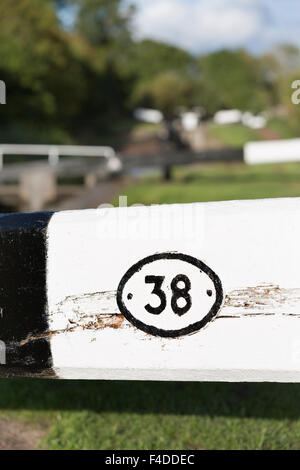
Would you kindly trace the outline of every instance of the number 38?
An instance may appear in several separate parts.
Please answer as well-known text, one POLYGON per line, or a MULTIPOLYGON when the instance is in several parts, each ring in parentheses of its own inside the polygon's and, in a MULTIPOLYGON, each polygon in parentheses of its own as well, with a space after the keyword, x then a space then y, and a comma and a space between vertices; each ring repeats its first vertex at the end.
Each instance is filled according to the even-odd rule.
MULTIPOLYGON (((191 288, 191 283, 189 279, 185 274, 179 274, 172 280, 171 285, 172 294, 171 303, 171 307, 173 311, 176 315, 181 316, 188 312, 192 305, 192 301, 189 293, 191 288), (184 299, 186 305, 182 306, 177 305, 180 298, 184 299), (182 288, 181 283, 183 286, 182 288)), ((166 276, 157 276, 149 275, 145 277, 145 284, 154 284, 154 289, 153 287, 152 293, 159 297, 160 301, 160 305, 158 307, 154 307, 149 304, 145 305, 145 309, 151 314, 158 315, 162 313, 165 309, 167 305, 167 300, 165 292, 161 289, 166 276)))

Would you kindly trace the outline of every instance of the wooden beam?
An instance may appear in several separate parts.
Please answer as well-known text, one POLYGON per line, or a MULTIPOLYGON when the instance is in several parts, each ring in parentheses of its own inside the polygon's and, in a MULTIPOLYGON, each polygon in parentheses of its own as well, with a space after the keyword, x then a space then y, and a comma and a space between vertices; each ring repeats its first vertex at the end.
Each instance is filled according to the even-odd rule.
POLYGON ((0 376, 43 376, 72 379, 113 379, 231 381, 300 381, 300 249, 299 198, 295 198, 143 207, 139 207, 44 213, 1 215, 0 220, 0 269, 1 273, 0 306, 0 342, 6 346, 6 364, 0 365, 0 376))
POLYGON ((244 153, 242 148, 227 148, 225 149, 221 149, 207 150, 199 152, 194 152, 187 150, 178 151, 178 150, 171 151, 171 150, 151 154, 136 156, 132 156, 122 155, 123 171, 129 171, 135 168, 144 167, 154 167, 163 168, 166 166, 170 166, 191 164, 198 163, 229 162, 243 162, 244 153))
POLYGON ((300 139, 284 139, 282 140, 277 140, 257 142, 249 142, 245 145, 244 149, 245 161, 246 164, 262 164, 275 163, 296 162, 300 162, 300 139))

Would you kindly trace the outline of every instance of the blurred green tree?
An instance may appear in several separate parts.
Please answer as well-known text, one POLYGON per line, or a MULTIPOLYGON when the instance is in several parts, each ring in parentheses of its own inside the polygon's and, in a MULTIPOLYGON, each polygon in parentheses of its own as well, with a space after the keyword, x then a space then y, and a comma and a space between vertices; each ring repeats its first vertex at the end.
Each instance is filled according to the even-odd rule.
POLYGON ((162 72, 178 72, 186 74, 195 74, 196 59, 191 54, 184 50, 164 43, 151 40, 143 40, 134 43, 130 51, 130 64, 128 64, 131 68, 132 74, 137 76, 138 82, 150 80, 162 72))
POLYGON ((8 99, 7 104, 0 117, 2 124, 9 123, 26 125, 31 122, 38 127, 59 127, 74 116, 79 111, 81 102, 85 93, 85 85, 80 65, 82 50, 70 42, 67 34, 60 29, 58 21, 52 7, 42 0, 15 0, 12 4, 11 0, 1 0, 0 7, 0 75, 7 84, 8 99))
POLYGON ((233 51, 223 50, 204 56, 199 59, 200 76, 199 77, 199 88, 198 92, 201 103, 211 114, 220 109, 237 108, 241 110, 257 112, 262 111, 270 105, 270 96, 265 74, 260 59, 251 56, 243 50, 233 51))
POLYGON ((76 8, 76 19, 74 23, 75 31, 87 39, 88 42, 93 45, 105 45, 120 41, 127 41, 130 37, 130 28, 132 16, 134 10, 131 5, 126 6, 124 0, 56 0, 57 7, 61 7, 73 4, 76 8))
POLYGON ((254 57, 244 51, 220 51, 198 58, 183 49, 153 40, 136 40, 132 33, 134 12, 129 2, 122 0, 9 0, 0 0, 0 79, 7 83, 7 105, 0 107, 0 140, 27 141, 43 140, 52 141, 104 142, 103 137, 118 129, 118 125, 130 120, 132 108, 136 106, 154 106, 160 109, 169 117, 173 116, 178 107, 202 106, 211 114, 222 108, 235 108, 257 112, 282 104, 287 113, 296 123, 298 110, 290 101, 292 73, 300 63, 299 52, 293 47, 282 47, 263 57, 254 57), (73 28, 67 28, 62 20, 62 11, 70 11, 73 28))
POLYGON ((179 107, 187 107, 194 104, 193 99, 193 85, 191 81, 187 76, 176 71, 166 71, 158 74, 151 80, 141 82, 137 87, 135 91, 135 100, 140 103, 147 106, 153 106, 162 111, 167 119, 174 117, 179 107))
POLYGON ((112 118, 119 118, 126 109, 128 82, 110 60, 108 47, 98 49, 90 44, 80 35, 62 29, 51 1, 37 0, 2 0, 0 4, 0 77, 7 83, 8 103, 6 107, 1 109, 0 118, 2 136, 5 128, 9 128, 14 140, 34 140, 34 133, 45 139, 64 140, 69 136, 78 139, 95 139, 100 129, 104 130, 112 126, 112 118))
POLYGON ((131 104, 152 107, 156 107, 163 111, 166 115, 173 115, 178 106, 188 106, 197 104, 193 98, 196 90, 195 83, 198 75, 196 58, 186 51, 164 43, 151 40, 143 40, 138 42, 133 43, 129 55, 130 59, 128 65, 131 75, 134 79, 134 84, 131 99, 131 104))

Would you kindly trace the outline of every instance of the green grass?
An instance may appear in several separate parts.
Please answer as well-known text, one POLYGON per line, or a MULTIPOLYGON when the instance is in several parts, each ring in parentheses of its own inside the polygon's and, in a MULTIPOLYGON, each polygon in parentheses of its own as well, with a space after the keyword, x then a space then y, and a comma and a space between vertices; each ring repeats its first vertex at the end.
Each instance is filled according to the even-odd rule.
POLYGON ((299 137, 299 133, 298 126, 292 126, 292 124, 286 120, 277 118, 272 118, 268 123, 268 128, 273 130, 279 134, 281 138, 285 139, 296 138, 294 137, 299 137), (296 127, 296 129, 293 128, 296 127))
POLYGON ((222 126, 215 124, 210 124, 208 131, 210 139, 215 139, 219 141, 223 144, 227 146, 238 147, 242 147, 246 142, 251 141, 261 140, 259 132, 255 130, 249 128, 241 124, 227 125, 222 126))
MULTIPOLYGON (((217 140, 225 146, 240 147, 244 146, 244 144, 250 141, 257 141, 263 139, 263 131, 251 129, 241 124, 229 125, 218 125, 211 123, 208 129, 208 134, 209 138, 217 140)), ((267 122, 267 129, 274 131, 275 135, 278 134, 278 138, 287 139, 299 137, 299 132, 298 125, 293 125, 293 123, 285 119, 273 118, 267 122)))
MULTIPOLYGON (((19 419, 49 423, 50 427, 47 437, 41 445, 53 449, 259 449, 300 449, 300 384, 246 384, 122 382, 78 382, 35 380, 4 380, 0 381, 0 412, 19 419)), ((249 167, 238 165, 215 165, 176 170, 173 183, 163 183, 156 177, 141 181, 128 188, 129 204, 140 203, 186 202, 261 197, 300 196, 300 164, 249 167)))
POLYGON ((157 177, 142 180, 127 189, 128 204, 140 203, 145 205, 165 203, 181 203, 224 200, 300 196, 300 165, 296 163, 278 165, 265 165, 248 167, 243 164, 195 166, 189 169, 177 169, 174 174, 174 180, 170 183, 165 183, 157 177))
POLYGON ((153 450, 174 449, 300 449, 300 386, 295 384, 255 384, 127 382, 80 382, 28 380, 1 380, 0 408, 11 416, 33 421, 50 423, 50 431, 42 446, 54 449, 149 449, 153 450))
POLYGON ((134 126, 131 131, 131 135, 133 135, 136 137, 140 136, 139 135, 143 136, 148 133, 158 132, 162 130, 164 126, 160 123, 149 123, 141 122, 137 122, 134 126))

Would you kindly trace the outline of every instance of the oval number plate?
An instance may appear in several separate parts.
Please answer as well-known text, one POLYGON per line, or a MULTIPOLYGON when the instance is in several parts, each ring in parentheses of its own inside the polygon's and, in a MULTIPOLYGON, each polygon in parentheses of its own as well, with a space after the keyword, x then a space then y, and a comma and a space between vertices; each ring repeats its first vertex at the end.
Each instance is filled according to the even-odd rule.
POLYGON ((220 279, 209 267, 199 260, 193 257, 178 253, 160 253, 143 259, 131 267, 122 278, 118 287, 117 296, 117 301, 120 311, 128 321, 141 330, 154 336, 169 337, 179 337, 199 330, 215 317, 221 307, 223 299, 223 292, 220 279))

